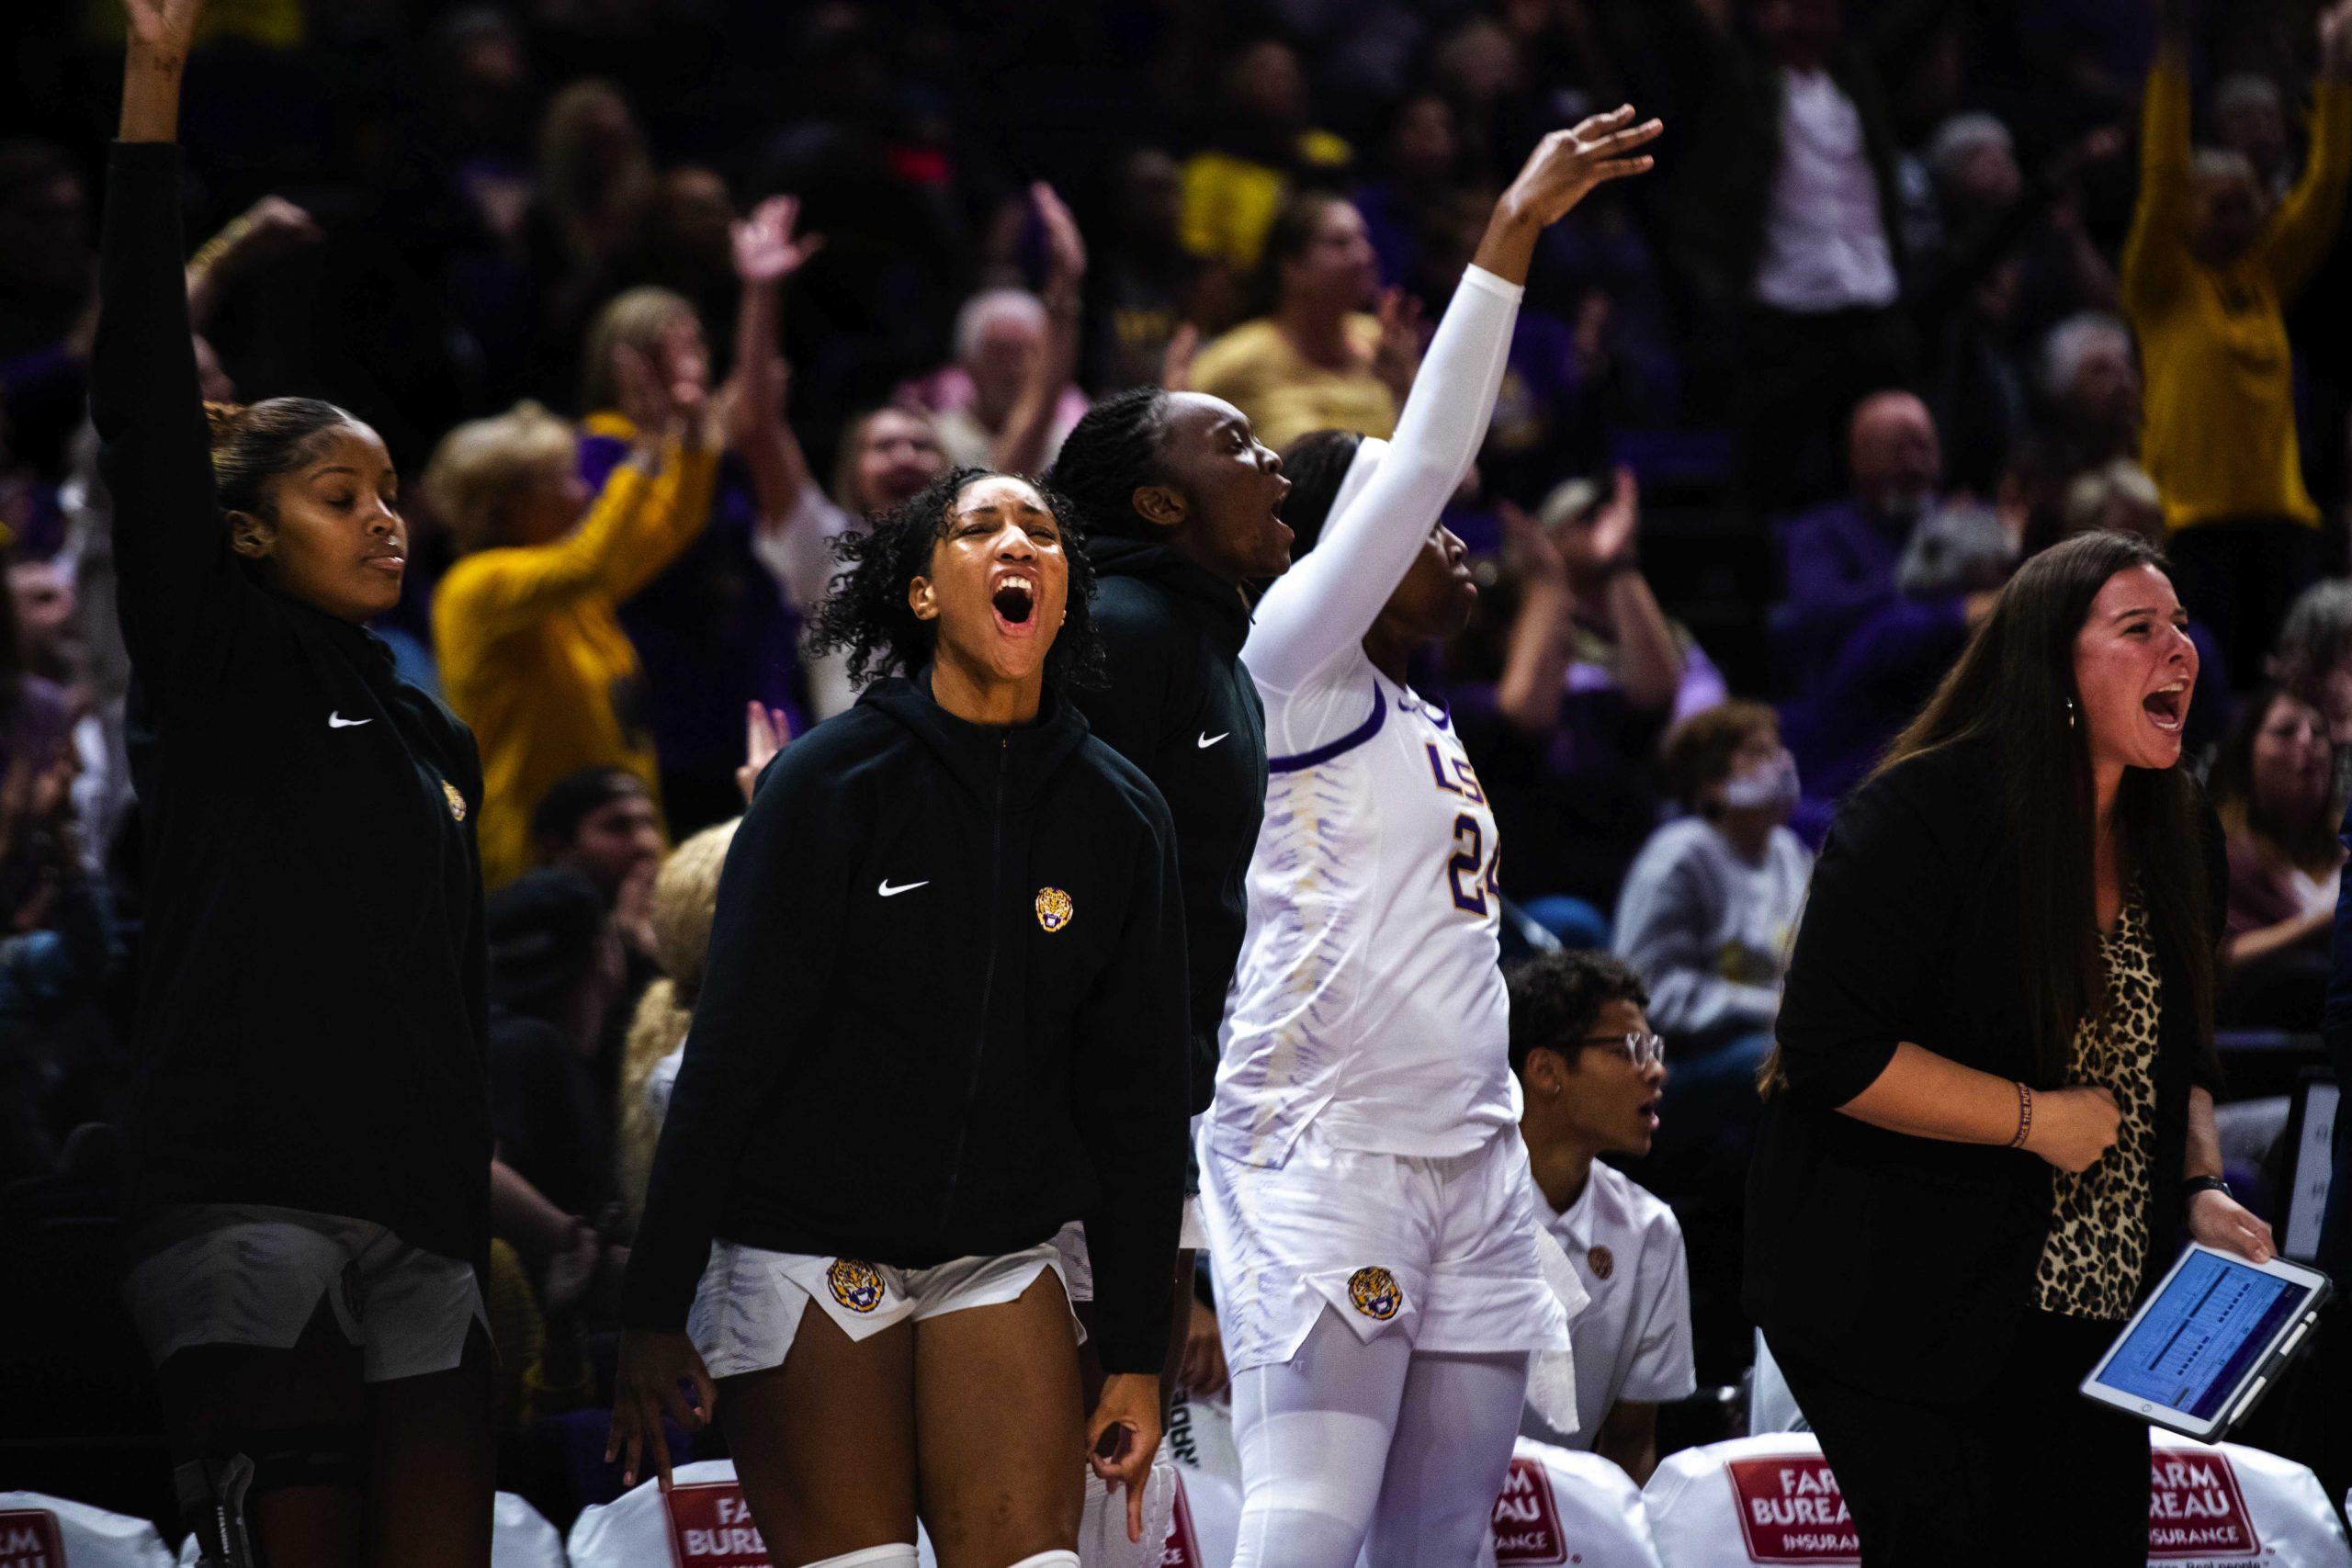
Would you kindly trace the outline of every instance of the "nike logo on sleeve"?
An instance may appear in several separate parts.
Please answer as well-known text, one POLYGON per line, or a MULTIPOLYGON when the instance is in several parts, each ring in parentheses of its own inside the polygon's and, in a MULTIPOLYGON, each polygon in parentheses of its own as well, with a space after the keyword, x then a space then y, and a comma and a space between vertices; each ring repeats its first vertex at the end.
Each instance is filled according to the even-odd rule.
POLYGON ((373 718, 346 719, 337 712, 331 712, 328 722, 331 728, 342 728, 358 727, 374 722, 373 718))
POLYGON ((928 879, 893 886, 886 876, 877 886, 877 891, 880 897, 887 898, 895 897, 900 894, 928 886, 928 879))
POLYGON ((1204 750, 1214 746, 1228 737, 1231 732, 1227 731, 1213 737, 1202 734, 1196 741, 1197 748, 1204 750))

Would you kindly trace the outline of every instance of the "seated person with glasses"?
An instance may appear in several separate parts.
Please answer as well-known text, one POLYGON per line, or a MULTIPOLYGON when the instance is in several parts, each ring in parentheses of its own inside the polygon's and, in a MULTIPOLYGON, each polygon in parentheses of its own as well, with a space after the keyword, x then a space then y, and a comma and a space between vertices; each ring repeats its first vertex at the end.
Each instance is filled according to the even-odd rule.
POLYGON ((1524 1092, 1521 1128, 1552 1233, 1566 1251, 1591 1301, 1572 1329, 1579 1430, 1557 1434, 1527 1409, 1521 1423, 1523 1435, 1611 1459, 1642 1485, 1657 1466, 1657 1404, 1690 1395, 1696 1388, 1685 1251, 1680 1228, 1669 1207, 1598 1156, 1641 1157, 1650 1150, 1667 1073, 1662 1040, 1648 1027, 1645 987, 1630 966, 1602 953, 1569 951, 1541 955, 1510 970, 1510 1060, 1524 1092))

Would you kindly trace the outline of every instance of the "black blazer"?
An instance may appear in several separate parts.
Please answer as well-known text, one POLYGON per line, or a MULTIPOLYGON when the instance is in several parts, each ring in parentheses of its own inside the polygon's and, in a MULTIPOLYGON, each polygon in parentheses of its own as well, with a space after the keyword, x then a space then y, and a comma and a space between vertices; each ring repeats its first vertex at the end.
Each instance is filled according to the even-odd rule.
MULTIPOLYGON (((1820 1360, 1865 1391, 1914 1396, 1929 1388, 1962 1401, 1988 1385, 2027 1310, 2054 1201, 2049 1165, 2024 1150, 1930 1140, 1878 1129, 1838 1111, 1877 1077, 1904 1040, 1974 1068, 2032 1083, 2037 1077, 2021 984, 2020 881, 1991 746, 1974 741, 1914 757, 1858 789, 1842 806, 1819 861, 1793 953, 1777 1030, 1788 1086, 1768 1100, 1748 1181, 1744 1304, 1780 1352, 1820 1360)), ((2218 942, 2226 878, 2220 825, 2203 809, 2211 918, 2204 932, 2153 931, 2163 988, 2145 1292, 2169 1265, 2181 1220, 2188 1093, 2193 1082, 2212 1086, 2211 1059, 2178 983, 2181 941, 2218 942)))

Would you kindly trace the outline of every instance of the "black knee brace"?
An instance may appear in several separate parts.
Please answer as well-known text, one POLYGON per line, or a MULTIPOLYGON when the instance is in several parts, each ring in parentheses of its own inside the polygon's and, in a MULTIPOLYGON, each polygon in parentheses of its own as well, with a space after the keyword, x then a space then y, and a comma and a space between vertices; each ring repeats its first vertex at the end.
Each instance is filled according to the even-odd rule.
POLYGON ((253 1500, 269 1492, 315 1486, 360 1486, 364 1476, 364 1431, 355 1425, 286 1428, 251 1433, 220 1450, 187 1461, 175 1468, 175 1484, 183 1524, 196 1534, 202 1568, 265 1568, 253 1519, 253 1500))

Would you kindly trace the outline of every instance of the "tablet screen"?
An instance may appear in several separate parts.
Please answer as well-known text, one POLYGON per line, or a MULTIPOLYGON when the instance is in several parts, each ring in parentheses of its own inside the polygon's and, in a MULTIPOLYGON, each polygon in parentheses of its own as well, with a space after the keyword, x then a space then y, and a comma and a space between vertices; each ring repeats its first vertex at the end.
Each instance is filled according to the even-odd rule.
POLYGON ((2107 1386, 2203 1420, 2217 1416, 2222 1405, 2297 1310, 2305 1292, 2293 1282, 2199 1249, 2191 1253, 2160 1294, 2148 1303, 2134 1330, 2116 1349, 2097 1380, 2107 1386))

